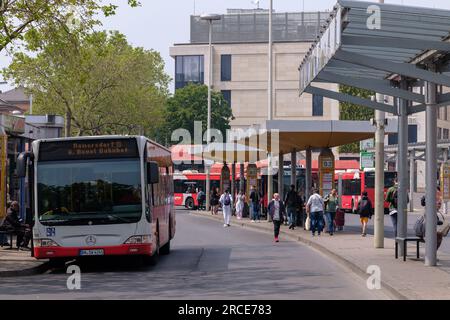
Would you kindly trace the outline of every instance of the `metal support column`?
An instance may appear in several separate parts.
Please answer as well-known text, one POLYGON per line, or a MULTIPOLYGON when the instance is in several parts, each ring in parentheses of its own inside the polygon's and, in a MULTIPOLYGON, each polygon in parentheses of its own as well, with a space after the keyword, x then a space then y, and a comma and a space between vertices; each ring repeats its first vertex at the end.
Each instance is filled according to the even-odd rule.
POLYGON ((305 185, 306 183, 305 190, 305 197, 307 202, 311 194, 312 180, 312 152, 311 148, 307 148, 306 151, 306 170, 305 175, 306 173, 305 180, 305 185))
MULTIPOLYGON (((268 156, 267 181, 267 202, 268 204, 271 200, 273 196, 273 159, 272 161, 273 156, 269 153, 268 156)), ((267 214, 267 221, 271 223, 271 219, 269 214, 267 214)), ((264 208, 261 208, 261 212, 263 209, 264 208)))
POLYGON ((206 182, 206 187, 205 185, 206 191, 205 189, 206 200, 205 205, 206 211, 209 211, 210 209, 210 199, 211 195, 210 190, 211 192, 210 175, 210 166, 205 163, 206 182))
MULTIPOLYGON (((376 149, 375 158, 375 203, 374 234, 374 248, 384 248, 384 160, 385 120, 385 113, 376 109, 375 114, 376 123, 375 144, 376 149)), ((384 96, 380 94, 377 94, 376 99, 378 103, 384 103, 384 96)))
MULTIPOLYGON (((407 236, 407 216, 408 210, 407 206, 408 188, 409 187, 408 182, 408 101, 404 99, 399 98, 399 105, 398 112, 399 110, 398 123, 398 192, 397 225, 397 236, 403 238, 407 236)), ((403 79, 400 82, 400 88, 404 90, 408 89, 407 80, 403 79)), ((400 251, 403 256, 403 242, 399 244, 401 249, 400 251)))
POLYGON ((239 172, 240 180, 240 184, 239 191, 243 191, 245 194, 245 170, 244 163, 240 163, 240 168, 239 172))
POLYGON ((296 180, 297 182, 296 171, 297 158, 296 156, 297 154, 295 149, 291 151, 291 179, 290 184, 295 186, 296 190, 297 189, 297 185, 296 180))
POLYGON ((437 235, 436 230, 437 220, 436 209, 437 169, 437 109, 435 105, 437 101, 437 88, 435 83, 425 82, 426 89, 425 92, 425 100, 427 105, 426 110, 426 193, 426 219, 425 242, 426 246, 425 253, 425 266, 436 266, 437 260, 437 235))
MULTIPOLYGON (((448 155, 449 151, 446 147, 443 151, 443 158, 444 164, 448 162, 448 155)), ((444 214, 448 215, 448 203, 444 201, 443 200, 442 206, 443 206, 442 210, 443 209, 444 214)), ((441 191, 442 192, 443 192, 442 188, 441 191)), ((443 186, 440 187, 443 188, 443 186)))
POLYGON ((231 168, 231 189, 230 187, 231 194, 233 198, 234 201, 236 193, 235 187, 236 185, 236 164, 237 163, 233 162, 231 168))
POLYGON ((414 196, 415 176, 415 150, 410 150, 409 155, 409 206, 409 211, 412 212, 414 211, 414 196))
POLYGON ((278 192, 280 196, 280 198, 284 200, 284 182, 284 167, 283 162, 284 164, 284 158, 283 154, 280 153, 278 159, 278 192))

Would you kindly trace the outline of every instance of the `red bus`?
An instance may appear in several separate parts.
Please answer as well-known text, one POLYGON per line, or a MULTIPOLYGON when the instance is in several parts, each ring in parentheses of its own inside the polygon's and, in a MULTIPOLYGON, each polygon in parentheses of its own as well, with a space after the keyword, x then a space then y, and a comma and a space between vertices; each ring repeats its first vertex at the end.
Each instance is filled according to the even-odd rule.
MULTIPOLYGON (((348 212, 356 212, 357 204, 361 197, 362 192, 366 191, 371 202, 374 203, 375 181, 375 170, 364 171, 348 172, 342 173, 342 209, 348 212)), ((397 175, 397 172, 384 172, 384 199, 386 195, 387 189, 394 185, 394 181, 397 175)), ((384 202, 385 213, 388 213, 389 207, 389 203, 384 202)), ((336 187, 339 175, 335 175, 336 187)))
MULTIPOLYGON (((193 210, 198 206, 197 195, 200 187, 206 194, 206 174, 189 171, 183 171, 183 173, 174 173, 174 202, 175 206, 183 206, 188 209, 193 210)), ((220 187, 220 174, 216 173, 211 173, 210 176, 211 189, 215 187, 220 187)))
POLYGON ((32 210, 34 217, 33 235, 34 257, 38 259, 48 259, 59 266, 65 261, 82 256, 133 255, 142 257, 145 262, 154 264, 159 254, 168 254, 170 250, 170 241, 174 237, 176 224, 173 203, 173 167, 170 150, 142 136, 94 136, 41 140, 33 141, 31 152, 21 153, 18 158, 17 173, 19 177, 25 177, 27 170, 30 187, 30 195, 32 210))

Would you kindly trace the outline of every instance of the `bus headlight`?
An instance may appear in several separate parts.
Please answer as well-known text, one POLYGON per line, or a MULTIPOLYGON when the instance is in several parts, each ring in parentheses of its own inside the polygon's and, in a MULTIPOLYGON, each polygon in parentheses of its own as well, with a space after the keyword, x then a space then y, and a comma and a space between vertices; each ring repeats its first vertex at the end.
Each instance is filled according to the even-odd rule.
POLYGON ((39 239, 35 242, 34 246, 39 247, 55 247, 59 246, 56 242, 50 239, 39 239))
POLYGON ((150 235, 141 235, 137 236, 133 236, 126 240, 124 244, 144 244, 151 243, 151 240, 150 235))

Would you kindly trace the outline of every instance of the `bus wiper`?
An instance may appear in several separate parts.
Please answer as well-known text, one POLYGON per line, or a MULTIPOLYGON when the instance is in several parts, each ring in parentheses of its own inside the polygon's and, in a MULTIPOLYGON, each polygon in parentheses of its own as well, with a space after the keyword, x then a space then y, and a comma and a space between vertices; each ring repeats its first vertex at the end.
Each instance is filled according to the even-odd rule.
POLYGON ((131 221, 128 219, 117 215, 109 214, 108 213, 108 218, 113 218, 113 219, 122 221, 123 222, 128 223, 131 221))

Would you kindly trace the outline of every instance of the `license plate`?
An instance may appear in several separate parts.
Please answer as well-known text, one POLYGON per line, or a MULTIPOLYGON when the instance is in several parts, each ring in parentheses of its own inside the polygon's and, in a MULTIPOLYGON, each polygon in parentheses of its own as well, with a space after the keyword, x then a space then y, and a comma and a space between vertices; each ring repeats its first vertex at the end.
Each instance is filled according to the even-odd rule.
POLYGON ((80 250, 80 256, 95 256, 104 255, 104 250, 102 249, 92 249, 90 250, 80 250))

